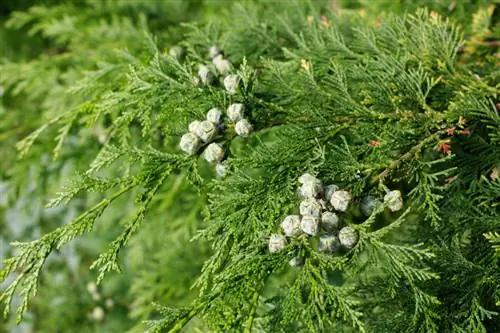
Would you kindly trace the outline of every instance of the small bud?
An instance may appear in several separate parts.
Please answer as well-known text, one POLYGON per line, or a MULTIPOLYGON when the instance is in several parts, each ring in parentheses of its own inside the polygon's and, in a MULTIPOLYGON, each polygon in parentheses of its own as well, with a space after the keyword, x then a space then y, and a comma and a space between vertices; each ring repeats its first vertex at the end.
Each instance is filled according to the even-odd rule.
POLYGON ((365 216, 370 216, 372 213, 381 203, 378 199, 373 196, 370 195, 363 198, 360 205, 361 211, 365 216))
POLYGON ((294 257, 289 261, 289 265, 292 267, 299 268, 304 265, 304 260, 300 257, 294 257))
POLYGON ((490 176, 491 180, 495 181, 500 178, 500 165, 498 165, 492 170, 489 176, 490 176))
POLYGON ((92 294, 92 299, 95 301, 100 301, 101 299, 101 295, 97 292, 92 294))
POLYGON ((243 119, 245 110, 244 105, 240 103, 234 103, 236 104, 232 104, 228 107, 227 112, 228 117, 231 121, 236 122, 242 119, 243 119))
POLYGON ((389 209, 393 212, 401 210, 403 207, 403 202, 401 192, 398 190, 394 190, 389 192, 384 196, 384 203, 388 205, 389 209))
POLYGON ((227 175, 228 167, 227 165, 222 163, 218 163, 216 166, 216 172, 219 177, 225 177, 227 175))
POLYGON ((333 193, 339 189, 339 187, 335 185, 328 185, 324 187, 324 196, 326 201, 330 202, 332 197, 333 193))
POLYGON ((208 51, 210 58, 213 58, 219 55, 220 53, 221 55, 221 50, 216 46, 211 46, 208 51))
POLYGON ((339 232, 338 239, 339 237, 340 244, 344 247, 348 249, 351 249, 357 244, 358 240, 358 235, 356 230, 350 227, 343 227, 339 232))
POLYGON ((286 238, 282 235, 276 234, 274 234, 270 236, 268 247, 269 247, 269 252, 271 253, 275 253, 279 252, 285 248, 286 244, 286 238))
POLYGON ((338 238, 336 236, 332 235, 322 235, 319 240, 318 251, 327 253, 331 253, 336 252, 339 250, 340 246, 340 242, 338 238))
POLYGON ((231 94, 231 95, 236 93, 240 81, 240 77, 238 75, 234 74, 229 74, 231 75, 226 76, 224 80, 224 86, 228 93, 231 94))
POLYGON ((199 68, 198 72, 198 76, 202 84, 207 85, 211 84, 214 78, 214 77, 208 66, 204 65, 200 65, 199 68))
POLYGON ((109 299, 106 299, 105 304, 106 308, 111 309, 114 307, 114 302, 111 298, 107 298, 109 299))
POLYGON ((318 232, 319 226, 319 220, 317 217, 311 216, 303 216, 301 222, 300 226, 303 232, 309 235, 315 236, 318 232))
POLYGON ((222 118, 222 113, 220 109, 216 108, 212 108, 207 112, 206 119, 211 122, 217 125, 218 124, 221 122, 222 118))
POLYGON ((86 289, 90 294, 94 294, 97 293, 98 289, 98 288, 95 282, 90 282, 86 285, 86 289))
POLYGON ((242 137, 247 137, 252 133, 253 129, 251 124, 246 119, 242 119, 238 121, 235 126, 235 133, 242 137))
POLYGON ((299 235, 301 233, 300 224, 300 216, 298 215, 289 215, 282 221, 281 226, 286 236, 291 237, 299 235))
POLYGON ((197 151, 199 147, 200 141, 198 137, 195 134, 191 133, 186 133, 181 137, 180 144, 180 149, 190 155, 194 155, 197 151))
POLYGON ((333 193, 330 200, 331 205, 333 206, 335 210, 342 211, 342 212, 346 210, 349 203, 351 199, 351 197, 350 193, 344 190, 338 190, 333 193))
POLYGON ((219 144, 215 143, 210 143, 206 148, 204 154, 205 159, 210 163, 215 163, 219 162, 223 159, 224 155, 224 150, 219 144))
POLYGON ((200 123, 195 134, 204 142, 207 143, 211 141, 215 136, 217 133, 216 126, 211 122, 207 120, 201 122, 200 123))
POLYGON ((212 61, 218 72, 222 75, 224 75, 230 72, 232 68, 232 66, 231 62, 226 59, 224 59, 222 55, 217 55, 219 56, 214 57, 212 61))
POLYGON ((321 211, 321 205, 314 199, 305 199, 307 200, 303 200, 300 204, 299 211, 300 209, 300 214, 304 216, 309 216, 320 217, 321 211))
POLYGON ((335 213, 329 212, 324 212, 321 216, 321 222, 323 226, 327 231, 331 231, 340 227, 340 221, 338 217, 335 213))
POLYGON ((169 53, 170 56, 179 60, 180 59, 183 57, 184 53, 184 49, 180 46, 174 46, 170 48, 169 53))
POLYGON ((201 122, 197 120, 196 120, 192 122, 191 122, 188 127, 189 132, 194 134, 196 135, 199 130, 199 128, 201 124, 201 122))
POLYGON ((104 310, 100 307, 98 306, 94 308, 91 314, 91 319, 95 321, 101 321, 103 320, 105 315, 104 310))

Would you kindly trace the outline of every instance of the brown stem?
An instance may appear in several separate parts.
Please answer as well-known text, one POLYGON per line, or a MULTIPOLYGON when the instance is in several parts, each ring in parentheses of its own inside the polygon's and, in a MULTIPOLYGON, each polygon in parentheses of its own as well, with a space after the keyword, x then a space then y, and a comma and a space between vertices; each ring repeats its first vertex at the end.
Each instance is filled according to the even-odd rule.
POLYGON ((439 130, 428 137, 416 145, 412 147, 409 151, 404 154, 397 159, 393 161, 379 174, 375 176, 372 180, 373 184, 377 182, 383 182, 386 176, 393 170, 397 169, 401 164, 403 162, 409 160, 413 156, 420 152, 424 146, 433 141, 437 139, 442 134, 446 133, 446 130, 439 130))

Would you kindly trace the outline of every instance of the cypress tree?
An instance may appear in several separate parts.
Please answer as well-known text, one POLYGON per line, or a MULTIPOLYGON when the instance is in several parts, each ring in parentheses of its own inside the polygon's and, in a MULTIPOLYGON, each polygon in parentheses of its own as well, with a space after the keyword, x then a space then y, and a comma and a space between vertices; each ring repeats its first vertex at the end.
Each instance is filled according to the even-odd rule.
MULTIPOLYGON (((22 2, 0 8, 9 17, 2 21, 0 132, 0 213, 1 242, 15 241, 0 251, 3 262, 0 272, 4 315, 39 332, 336 332, 496 332, 500 330, 500 123, 498 93, 498 7, 485 1, 436 2, 416 1, 300 1, 231 3, 224 1, 100 1, 22 2)), ((6 320, 5 330, 16 325, 6 320)))

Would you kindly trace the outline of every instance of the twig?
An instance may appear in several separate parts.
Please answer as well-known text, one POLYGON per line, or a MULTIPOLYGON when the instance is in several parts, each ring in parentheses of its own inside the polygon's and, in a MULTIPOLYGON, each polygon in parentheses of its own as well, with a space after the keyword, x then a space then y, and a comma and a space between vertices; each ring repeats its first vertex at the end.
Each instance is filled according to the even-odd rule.
POLYGON ((183 329, 186 324, 194 317, 196 316, 203 306, 202 302, 195 307, 185 316, 180 320, 179 320, 173 328, 169 330, 169 333, 174 333, 178 332, 183 329))
POLYGON ((408 160, 422 150, 423 147, 429 143, 437 139, 442 134, 446 133, 446 130, 439 130, 428 137, 413 147, 407 152, 401 156, 397 159, 393 161, 387 166, 385 170, 373 178, 372 183, 374 184, 377 182, 382 182, 389 173, 393 170, 397 169, 401 164, 403 162, 408 160))
POLYGON ((262 289, 265 283, 263 281, 261 288, 258 288, 254 293, 252 299, 251 306, 252 306, 244 331, 244 333, 251 333, 254 320, 256 311, 258 304, 258 300, 262 289))

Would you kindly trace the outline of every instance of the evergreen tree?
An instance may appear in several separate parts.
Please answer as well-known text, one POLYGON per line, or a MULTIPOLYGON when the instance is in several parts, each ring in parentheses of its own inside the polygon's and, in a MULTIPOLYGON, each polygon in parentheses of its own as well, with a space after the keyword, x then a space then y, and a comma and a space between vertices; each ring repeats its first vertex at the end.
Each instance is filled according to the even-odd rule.
POLYGON ((5 318, 15 309, 17 322, 30 323, 36 332, 164 332, 286 332, 500 332, 500 122, 498 98, 498 8, 486 1, 412 2, 364 1, 310 1, 229 3, 225 1, 86 1, 19 3, 2 27, 1 99, 1 211, 2 242, 15 238, 0 271, 5 318), (398 13, 382 13, 385 7, 398 13))

